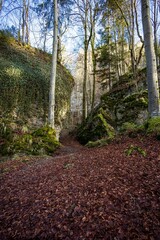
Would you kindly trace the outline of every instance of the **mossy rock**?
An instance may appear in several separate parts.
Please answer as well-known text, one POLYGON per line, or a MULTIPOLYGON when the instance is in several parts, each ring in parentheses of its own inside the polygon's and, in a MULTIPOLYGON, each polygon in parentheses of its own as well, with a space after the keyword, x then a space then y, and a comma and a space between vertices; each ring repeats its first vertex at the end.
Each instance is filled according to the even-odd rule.
MULTIPOLYGON (((148 108, 148 91, 146 90, 141 90, 134 92, 127 84, 125 88, 121 88, 122 83, 124 83, 127 81, 129 82, 131 79, 131 75, 129 75, 125 74, 117 84, 118 84, 116 88, 113 87, 111 91, 106 93, 101 96, 101 103, 102 103, 108 107, 108 108, 113 115, 113 117, 115 120, 118 129, 124 122, 133 122, 138 123, 138 119, 137 118, 141 112, 147 110, 148 108)), ((138 74, 143 75, 141 72, 138 74)), ((145 120, 147 118, 144 118, 144 122, 145 120)), ((143 123, 142 118, 141 121, 143 123)), ((144 76, 143 79, 141 80, 144 80, 144 76)))
POLYGON ((105 146, 112 142, 112 141, 114 138, 115 137, 111 137, 109 138, 103 138, 99 140, 95 141, 90 141, 85 145, 90 148, 96 147, 100 147, 105 146))
MULTIPOLYGON (((138 121, 138 117, 141 112, 146 110, 148 107, 148 94, 146 90, 142 90, 144 91, 137 92, 124 97, 124 99, 119 101, 119 102, 115 107, 115 111, 117 126, 121 126, 123 123, 128 122, 132 122, 136 123, 138 121)), ((145 118, 144 121, 146 120, 145 118)))
POLYGON ((79 127, 77 130, 77 137, 78 141, 82 144, 86 144, 90 141, 96 141, 101 139, 105 137, 111 138, 114 137, 115 133, 115 131, 113 127, 109 122, 113 122, 111 116, 107 110, 105 110, 101 107, 99 108, 98 108, 91 114, 89 116, 79 127))
POLYGON ((17 132, 12 132, 12 138, 9 139, 5 137, 1 138, 0 150, 2 155, 12 155, 18 153, 23 153, 35 155, 45 155, 43 154, 49 155, 53 153, 60 145, 61 144, 57 141, 56 136, 55 130, 48 126, 44 126, 44 127, 37 129, 34 131, 30 133, 24 133, 20 134, 17 132))
POLYGON ((145 128, 144 125, 138 125, 133 122, 126 122, 124 123, 123 123, 119 131, 121 134, 128 135, 130 137, 138 137, 136 136, 140 133, 144 133, 145 132, 145 128))
POLYGON ((125 103, 126 107, 130 108, 134 107, 138 108, 136 107, 140 107, 141 109, 149 107, 148 106, 148 94, 147 90, 143 90, 143 91, 132 93, 134 94, 129 95, 124 98, 123 103, 125 103))
POLYGON ((32 135, 36 137, 41 137, 46 136, 44 137, 49 136, 56 136, 56 133, 54 129, 48 126, 44 126, 44 127, 38 129, 33 132, 32 135))
POLYGON ((150 119, 149 119, 147 123, 146 122, 147 132, 148 134, 152 134, 156 135, 156 137, 159 141, 160 139, 160 117, 154 117, 150 119))

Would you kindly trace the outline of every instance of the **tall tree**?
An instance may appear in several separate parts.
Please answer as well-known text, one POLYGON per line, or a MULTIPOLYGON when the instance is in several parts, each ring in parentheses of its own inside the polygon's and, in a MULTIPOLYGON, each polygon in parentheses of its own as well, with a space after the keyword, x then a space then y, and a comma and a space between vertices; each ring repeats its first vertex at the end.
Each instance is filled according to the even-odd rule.
POLYGON ((84 32, 84 71, 83 88, 83 100, 82 119, 84 120, 87 116, 87 100, 86 96, 87 84, 87 79, 88 63, 88 49, 92 34, 92 29, 90 32, 88 37, 88 24, 89 8, 89 4, 88 0, 85 0, 84 5, 84 17, 82 17, 82 20, 84 32))
POLYGON ((85 119, 87 116, 87 89, 88 65, 88 48, 91 40, 92 34, 92 28, 89 29, 88 23, 90 11, 89 10, 89 6, 90 1, 88 0, 75 0, 75 5, 77 9, 77 17, 82 26, 84 37, 84 45, 83 43, 84 49, 84 65, 83 67, 84 71, 83 82, 83 88, 82 107, 82 120, 86 120, 85 119))
POLYGON ((98 0, 74 0, 76 11, 75 13, 76 19, 75 19, 81 26, 83 38, 84 57, 83 74, 83 90, 82 105, 82 120, 84 120, 87 116, 89 103, 87 106, 87 103, 89 99, 87 94, 87 90, 88 91, 92 90, 87 88, 87 82, 89 86, 88 77, 88 52, 90 44, 91 44, 92 57, 93 63, 92 61, 93 67, 93 83, 92 87, 93 87, 91 103, 91 109, 94 104, 95 96, 95 79, 96 63, 95 54, 96 56, 95 49, 95 37, 96 31, 95 31, 97 15, 98 15, 98 0))
MULTIPOLYGON (((48 36, 49 38, 50 32, 53 28, 54 20, 54 7, 53 0, 42 0, 44 1, 37 4, 37 0, 33 0, 35 5, 34 8, 33 8, 37 15, 39 19, 39 21, 41 25, 41 37, 43 40, 43 50, 46 51, 47 40, 48 36)), ((70 21, 70 17, 71 7, 73 3, 72 0, 57 0, 59 13, 58 14, 58 61, 61 62, 61 54, 62 50, 61 47, 61 43, 62 37, 66 31, 70 21)))
POLYGON ((29 14, 30 0, 26 1, 28 0, 23 0, 23 4, 22 19, 22 42, 25 42, 23 43, 29 44, 29 14))
POLYGON ((50 84, 49 101, 49 107, 48 122, 51 127, 54 128, 55 124, 55 89, 56 77, 57 61, 57 57, 58 39, 58 7, 57 0, 54 0, 54 30, 53 37, 54 35, 53 41, 53 45, 52 62, 52 66, 51 75, 50 84))
POLYGON ((0 0, 0 12, 2 10, 3 0, 0 0))
POLYGON ((152 30, 150 18, 150 7, 149 0, 141 0, 142 14, 142 18, 144 37, 145 49, 147 68, 147 78, 148 90, 149 108, 148 106, 149 113, 151 117, 158 116, 160 115, 160 108, 159 89, 158 78, 156 60, 155 51, 154 47, 154 43, 153 39, 152 30))
POLYGON ((96 25, 99 15, 100 9, 99 9, 97 0, 90 0, 89 5, 89 12, 90 18, 88 19, 89 23, 89 27, 91 34, 91 48, 92 60, 93 78, 91 102, 91 110, 93 110, 95 102, 95 98, 96 84, 96 63, 97 65, 96 52, 95 46, 96 38, 96 25))
POLYGON ((157 35, 159 26, 160 26, 159 18, 160 6, 160 1, 156 0, 152 0, 151 2, 153 6, 153 19, 152 17, 153 24, 154 40, 155 49, 156 57, 157 65, 159 65, 158 46, 159 48, 158 44, 159 45, 158 41, 158 37, 157 35))

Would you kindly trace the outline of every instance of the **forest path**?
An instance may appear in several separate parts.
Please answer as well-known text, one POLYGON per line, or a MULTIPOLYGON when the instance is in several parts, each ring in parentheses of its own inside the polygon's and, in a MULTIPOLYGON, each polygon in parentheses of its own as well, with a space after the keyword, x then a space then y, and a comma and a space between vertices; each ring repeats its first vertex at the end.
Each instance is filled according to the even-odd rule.
POLYGON ((82 146, 71 137, 62 139, 63 146, 58 150, 54 156, 39 157, 29 159, 25 156, 5 162, 12 167, 9 172, 3 172, 0 176, 0 239, 5 240, 11 239, 20 240, 38 239, 43 240, 99 240, 116 239, 159 240, 160 230, 160 142, 151 137, 142 137, 133 139, 125 138, 119 139, 107 146, 91 149, 82 146), (126 156, 126 150, 132 146, 137 146, 145 151, 147 155, 145 156, 134 150, 130 156, 126 156))
POLYGON ((67 135, 65 136, 60 139, 61 145, 59 149, 58 148, 54 155, 59 156, 64 156, 70 154, 77 153, 82 151, 88 149, 88 148, 80 144, 73 136, 67 135))

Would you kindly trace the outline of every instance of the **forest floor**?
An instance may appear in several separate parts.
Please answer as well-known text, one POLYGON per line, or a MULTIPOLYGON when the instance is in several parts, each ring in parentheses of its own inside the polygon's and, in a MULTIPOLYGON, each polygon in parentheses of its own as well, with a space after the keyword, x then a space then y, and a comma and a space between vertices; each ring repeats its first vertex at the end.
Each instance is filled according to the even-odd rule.
POLYGON ((63 146, 56 152, 54 156, 47 157, 30 157, 23 155, 17 156, 7 161, 0 162, 0 240, 21 239, 46 239, 87 240, 96 239, 112 240, 127 239, 156 240, 160 239, 160 142, 153 137, 142 137, 135 138, 127 138, 123 137, 104 147, 89 149, 81 145, 71 138, 62 139, 63 146))

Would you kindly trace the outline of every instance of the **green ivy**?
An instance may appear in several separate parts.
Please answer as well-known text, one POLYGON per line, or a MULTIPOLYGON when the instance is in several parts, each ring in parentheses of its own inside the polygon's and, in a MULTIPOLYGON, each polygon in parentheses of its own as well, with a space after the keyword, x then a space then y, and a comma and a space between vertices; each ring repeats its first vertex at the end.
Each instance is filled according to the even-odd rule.
MULTIPOLYGON (((23 46, 17 43, 15 39, 11 38, 7 42, 8 36, 0 33, 0 53, 1 51, 0 61, 0 113, 11 113, 11 114, 15 113, 18 117, 23 118, 29 118, 34 115, 38 118, 42 117, 45 121, 48 111, 49 86, 51 67, 51 55, 43 52, 37 49, 32 48, 29 46, 23 46)), ((70 73, 60 63, 57 67, 56 92, 56 121, 58 124, 59 114, 60 110, 65 106, 69 109, 70 101, 70 97, 73 85, 73 79, 70 73)))

